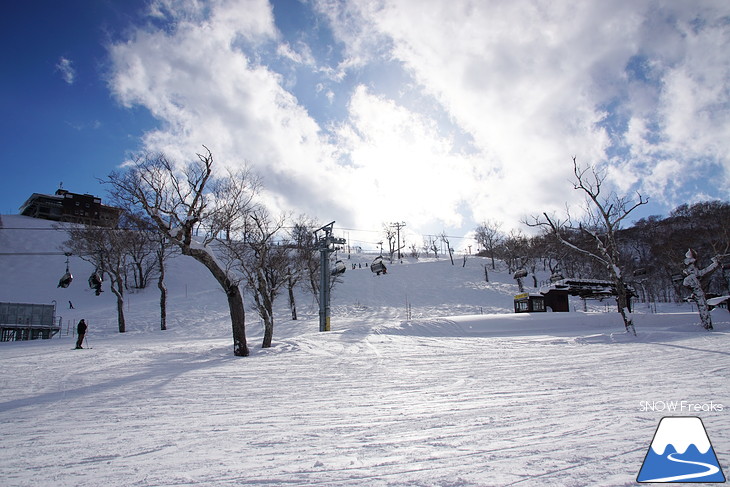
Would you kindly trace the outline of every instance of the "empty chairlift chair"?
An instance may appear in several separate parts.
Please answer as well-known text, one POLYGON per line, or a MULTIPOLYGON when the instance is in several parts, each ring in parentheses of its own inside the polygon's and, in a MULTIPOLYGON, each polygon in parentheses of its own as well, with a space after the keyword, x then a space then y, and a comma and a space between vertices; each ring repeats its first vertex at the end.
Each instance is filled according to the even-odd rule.
POLYGON ((337 260, 334 265, 331 271, 331 276, 336 276, 345 273, 346 267, 343 261, 341 260, 337 260))

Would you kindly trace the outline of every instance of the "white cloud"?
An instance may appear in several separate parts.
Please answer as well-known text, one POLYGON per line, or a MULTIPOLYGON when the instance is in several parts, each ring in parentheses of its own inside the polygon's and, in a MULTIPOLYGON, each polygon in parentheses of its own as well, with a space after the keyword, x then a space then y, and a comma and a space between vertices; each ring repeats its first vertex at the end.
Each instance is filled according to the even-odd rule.
MULTIPOLYGON (((730 58, 721 54, 728 48, 730 5, 713 2, 610 2, 455 2, 400 0, 354 7, 332 19, 349 19, 342 38, 354 45, 368 45, 347 39, 362 32, 365 39, 386 38, 392 42, 392 54, 406 66, 424 90, 436 97, 458 125, 471 134, 488 170, 479 173, 488 192, 472 194, 472 208, 478 218, 500 215, 513 219, 516 214, 557 207, 580 196, 570 192, 565 180, 570 177, 570 156, 575 154, 581 162, 617 165, 609 172, 619 190, 639 189, 671 204, 678 204, 685 193, 677 188, 686 183, 697 183, 689 168, 720 163, 728 173, 728 137, 730 109, 730 58), (653 78, 640 83, 627 73, 627 66, 637 58, 644 58, 653 78), (348 25, 359 16, 371 29, 348 25), (676 167, 677 161, 683 161, 685 171, 667 170, 676 167), (622 127, 621 118, 634 122, 622 127), (640 125, 645 135, 636 132, 640 125)), ((705 179, 705 185, 721 195, 729 195, 720 182, 726 178, 705 179)))
POLYGON ((686 151, 687 157, 722 157, 730 152, 730 92, 728 84, 730 77, 730 59, 719 54, 717 46, 730 46, 730 29, 726 23, 708 28, 695 34, 688 25, 681 31, 686 40, 685 44, 686 54, 680 62, 665 73, 659 114, 664 120, 664 133, 675 151, 686 151))
POLYGON ((73 62, 65 57, 61 57, 56 65, 56 70, 60 72, 63 79, 67 84, 71 85, 75 82, 76 72, 73 66, 73 62))
POLYGON ((338 129, 337 147, 349 158, 351 165, 348 174, 346 195, 356 207, 366 206, 368 210, 357 219, 359 224, 377 228, 382 222, 406 217, 414 228, 439 228, 460 226, 465 218, 457 210, 468 190, 461 192, 458 188, 469 188, 472 183, 471 169, 474 163, 471 157, 453 153, 451 140, 440 135, 435 122, 422 114, 414 113, 386 98, 372 94, 363 86, 358 86, 350 100, 348 121, 338 129))
POLYGON ((252 62, 238 46, 239 39, 256 37, 256 42, 264 42, 264 34, 272 41, 277 37, 273 27, 267 32, 261 25, 272 25, 270 7, 264 2, 247 2, 246 10, 251 16, 261 18, 257 24, 239 29, 233 28, 230 19, 216 10, 204 21, 178 24, 173 32, 139 30, 130 42, 113 46, 110 51, 115 70, 110 82, 111 89, 121 102, 129 106, 137 104, 147 107, 155 117, 164 122, 162 128, 145 134, 145 147, 151 150, 162 150, 178 161, 187 161, 204 143, 212 150, 217 161, 229 167, 250 163, 263 178, 272 202, 287 209, 301 209, 313 214, 324 213, 327 207, 340 214, 337 195, 332 192, 336 182, 330 148, 322 138, 319 127, 283 86, 280 75, 252 62))
MULTIPOLYGON (((383 221, 406 220, 410 231, 433 233, 452 226, 466 232, 484 218, 501 220, 506 231, 527 214, 563 209, 565 202, 583 201, 570 183, 573 154, 582 164, 604 163, 619 192, 639 189, 673 203, 684 194, 680 187, 688 177, 687 164, 720 167, 723 178, 729 173, 730 59, 724 55, 730 33, 726 20, 730 7, 718 2, 562 2, 398 0, 374 2, 317 1, 314 9, 334 37, 333 44, 318 50, 300 40, 289 45, 276 30, 272 8, 265 1, 249 0, 156 0, 152 10, 157 17, 173 21, 168 29, 140 28, 128 41, 109 48, 114 68, 109 87, 124 105, 145 105, 164 125, 145 136, 145 144, 184 160, 206 143, 221 162, 232 166, 248 160, 263 177, 272 204, 343 224, 377 229, 383 221), (302 73, 310 78, 314 99, 327 106, 312 107, 292 94, 302 73), (267 57, 290 62, 286 71, 267 57), (292 76, 291 63, 308 70, 292 76), (327 122, 317 116, 325 108, 331 109, 327 122)), ((728 192, 718 182, 705 193, 728 192)))
POLYGON ((618 14, 607 16, 608 12, 551 3, 550 9, 542 8, 540 4, 520 2, 445 2, 400 1, 385 3, 381 9, 354 9, 349 16, 340 14, 335 18, 352 19, 356 14, 365 15, 372 28, 339 29, 350 34, 364 32, 367 39, 374 39, 373 28, 393 42, 393 55, 402 62, 426 92, 436 97, 458 125, 472 136, 480 157, 473 159, 472 173, 477 183, 467 198, 476 218, 507 218, 511 227, 521 215, 547 207, 560 208, 570 196, 566 182, 571 174, 570 157, 575 154, 583 161, 600 161, 609 142, 604 130, 597 126, 604 114, 596 106, 609 98, 611 85, 603 76, 612 69, 618 74, 630 50, 631 41, 624 34, 638 22, 630 16, 624 21, 618 14))

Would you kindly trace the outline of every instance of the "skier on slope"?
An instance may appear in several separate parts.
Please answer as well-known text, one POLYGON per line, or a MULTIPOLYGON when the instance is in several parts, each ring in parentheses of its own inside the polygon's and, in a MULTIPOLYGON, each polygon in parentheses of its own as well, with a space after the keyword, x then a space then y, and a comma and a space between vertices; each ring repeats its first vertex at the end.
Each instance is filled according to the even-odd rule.
POLYGON ((81 319, 77 326, 77 332, 78 338, 76 344, 76 349, 83 349, 82 344, 88 327, 87 326, 84 319, 81 319))

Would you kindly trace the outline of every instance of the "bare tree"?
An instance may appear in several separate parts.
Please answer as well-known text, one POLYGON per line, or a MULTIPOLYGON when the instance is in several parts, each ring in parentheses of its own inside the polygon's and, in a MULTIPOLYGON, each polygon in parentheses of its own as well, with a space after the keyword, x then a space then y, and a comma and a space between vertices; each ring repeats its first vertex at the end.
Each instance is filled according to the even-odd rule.
POLYGON ((422 248, 426 254, 427 257, 432 250, 435 258, 438 258, 438 250, 437 239, 433 235, 429 235, 424 238, 424 243, 422 248))
POLYGON ((398 251, 396 241, 397 238, 396 231, 393 227, 386 223, 383 223, 383 231, 387 241, 388 241, 388 248, 389 260, 392 264, 395 252, 398 251))
POLYGON ((215 178, 210 182, 211 195, 215 205, 208 208, 209 225, 212 232, 217 232, 214 236, 230 242, 233 234, 241 230, 246 224, 245 219, 250 209, 254 207, 254 198, 258 192, 260 183, 247 169, 235 173, 228 170, 225 177, 215 178))
POLYGON ((129 266, 132 270, 133 287, 139 289, 146 289, 149 280, 158 267, 157 256, 156 254, 157 246, 156 238, 151 235, 157 232, 151 225, 151 221, 143 215, 135 212, 130 209, 126 209, 122 214, 119 221, 119 226, 126 229, 131 230, 126 234, 127 240, 127 249, 129 260, 129 266))
POLYGON ((417 245, 414 243, 410 245, 410 256, 415 259, 417 260, 420 256, 420 252, 417 245))
POLYGON ((96 272, 102 276, 106 275, 110 281, 110 289, 116 298, 117 306, 118 329, 120 333, 126 332, 126 323, 124 313, 125 272, 130 246, 130 229, 113 229, 89 226, 74 226, 66 229, 70 239, 64 243, 64 248, 95 266, 96 272))
POLYGON ((275 236, 284 227, 284 216, 274 220, 264 208, 258 208, 250 212, 244 241, 238 242, 231 242, 230 245, 241 265, 240 271, 244 274, 247 288, 251 291, 256 309, 264 324, 264 334, 262 348, 269 348, 272 344, 274 325, 273 307, 275 299, 287 281, 289 261, 289 245, 276 245, 275 236))
POLYGON ((233 273, 229 262, 221 262, 214 248, 220 234, 229 235, 241 229, 253 198, 259 189, 259 180, 246 170, 217 179, 213 174, 213 154, 204 145, 205 151, 180 172, 163 154, 140 157, 122 172, 113 172, 106 182, 111 184, 117 197, 143 209, 161 232, 170 242, 178 246, 182 254, 191 256, 207 268, 225 292, 228 302, 232 327, 234 355, 245 356, 249 354, 245 331, 245 314, 243 298, 239 285, 240 277, 233 273), (204 235, 194 238, 194 233, 199 227, 204 235))
POLYGON ((484 248, 484 250, 491 260, 492 269, 496 270, 495 258, 495 254, 504 237, 500 230, 501 226, 501 223, 491 220, 486 220, 477 227, 475 231, 475 238, 478 244, 484 248))
POLYGON ((167 330, 167 288, 165 284, 165 276, 166 278, 165 266, 167 259, 174 253, 174 249, 167 241, 165 237, 160 234, 155 234, 157 237, 157 245, 155 253, 157 263, 158 273, 157 286, 160 293, 160 330, 167 330))
MULTIPOLYGON (((301 275, 300 279, 303 279, 303 287, 306 292, 311 293, 318 304, 320 303, 320 269, 321 263, 320 242, 314 232, 323 225, 312 219, 302 216, 294 226, 291 236, 293 240, 292 244, 295 249, 294 258, 300 268, 301 275)), ((330 292, 335 288, 337 284, 342 282, 342 275, 332 275, 329 281, 329 288, 330 292)))
POLYGON ((606 175, 595 167, 581 168, 573 157, 574 179, 573 184, 575 189, 584 193, 587 201, 584 220, 575 225, 568 212, 566 220, 561 220, 544 212, 542 216, 535 217, 527 224, 533 226, 542 226, 558 238, 562 244, 589 257, 604 266, 616 290, 619 311, 627 331, 636 334, 630 310, 630 292, 621 265, 621 254, 617 234, 627 216, 637 208, 649 202, 637 192, 637 198, 620 197, 614 192, 604 195, 602 191, 606 175), (570 237, 576 234, 587 238, 580 245, 570 237))
POLYGON ((449 255, 452 267, 454 264, 453 253, 454 249, 451 247, 449 239, 444 230, 439 236, 440 240, 444 242, 446 245, 449 255))
POLYGON ((550 271, 550 281, 555 282, 564 278, 563 274, 565 265, 566 255, 572 250, 563 245, 550 233, 532 236, 530 246, 534 253, 535 267, 539 260, 542 265, 542 271, 550 271))
MULTIPOLYGON (((313 231, 321 226, 314 220, 301 215, 291 231, 291 236, 295 250, 294 256, 295 262, 295 272, 300 273, 300 279, 304 279, 303 286, 305 290, 313 295, 315 299, 319 302, 320 269, 320 260, 317 243, 313 231)), ((289 287, 290 291, 290 306, 293 302, 293 288, 295 282, 289 287)))
POLYGON ((116 198, 113 204, 124 209, 120 223, 134 232, 130 240, 130 252, 131 264, 135 281, 135 286, 146 289, 148 280, 156 275, 157 279, 157 286, 160 293, 160 329, 164 331, 167 327, 167 289, 165 283, 165 265, 168 258, 176 252, 176 246, 172 245, 158 229, 154 222, 144 212, 129 205, 126 201, 116 198))
POLYGON ((509 234, 502 239, 498 249, 502 259, 507 266, 509 274, 521 269, 525 264, 529 245, 529 241, 527 237, 520 229, 515 230, 511 230, 509 234))
POLYGON ((301 214, 289 232, 289 238, 294 251, 289 256, 287 279, 286 283, 292 320, 297 320, 297 313, 294 290, 301 279, 306 276, 308 287, 316 296, 318 285, 318 266, 319 260, 316 254, 317 253, 313 231, 317 228, 316 222, 301 214))
POLYGON ((143 288, 147 287, 148 280, 156 274, 157 278, 157 287, 160 293, 160 329, 164 331, 167 327, 167 288, 165 282, 166 273, 165 265, 168 258, 175 253, 175 247, 168 242, 164 235, 160 233, 156 226, 146 214, 140 213, 134 213, 129 209, 125 212, 128 216, 126 220, 133 231, 130 235, 130 247, 129 252, 136 286, 143 288))
POLYGON ((697 305, 702 326, 708 330, 713 330, 712 320, 705 290, 709 281, 710 277, 714 271, 721 267, 720 259, 720 255, 712 257, 710 264, 701 269, 697 267, 697 253, 690 248, 685 255, 684 264, 686 266, 684 270, 685 277, 683 281, 684 286, 689 287, 692 291, 692 297, 697 305))
MULTIPOLYGON (((630 270, 643 272, 637 281, 646 298, 652 301, 681 301, 684 297, 685 289, 683 282, 681 259, 689 247, 700 256, 709 256, 721 254, 730 241, 730 203, 719 201, 706 201, 690 205, 684 204, 671 211, 668 217, 650 216, 639 220, 631 227, 621 230, 621 239, 630 246, 632 260, 630 270)), ((726 266, 723 266, 709 278, 705 291, 720 294, 730 294, 728 283, 726 266)))

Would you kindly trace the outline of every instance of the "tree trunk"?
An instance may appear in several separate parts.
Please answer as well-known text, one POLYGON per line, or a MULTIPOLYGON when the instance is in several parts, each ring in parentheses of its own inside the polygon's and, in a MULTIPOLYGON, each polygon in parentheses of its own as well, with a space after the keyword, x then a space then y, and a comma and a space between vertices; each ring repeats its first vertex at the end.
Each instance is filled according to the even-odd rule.
POLYGON ((164 263, 160 259, 160 265, 158 283, 158 287, 160 291, 160 324, 161 330, 166 330, 166 310, 167 292, 166 287, 164 281, 165 274, 164 269, 164 263))
POLYGON ((630 298, 627 287, 620 278, 615 277, 614 280, 616 288, 618 308, 627 332, 632 332, 635 336, 636 333, 631 312, 630 298))
POLYGON ((710 309, 707 303, 706 297, 703 292, 703 295, 696 300, 700 317, 701 322, 703 327, 708 330, 713 330, 712 318, 711 316, 710 309))
POLYGON ((704 290, 699 279, 696 275, 692 274, 685 278, 683 283, 692 290, 694 298, 698 308, 701 324, 706 330, 713 330, 712 318, 711 315, 704 290))
POLYGON ((271 292, 269 292, 267 283, 262 282, 258 292, 261 300, 259 308, 262 313, 260 313, 264 323, 264 333, 262 345, 262 348, 267 348, 271 347, 273 339, 274 324, 273 317, 273 297, 271 292))
POLYGON ((295 321, 297 320, 297 315, 295 299, 294 293, 293 288, 294 290, 294 285, 290 279, 287 287, 288 287, 289 304, 291 312, 291 319, 295 321))
POLYGON ((267 348, 271 347, 273 338, 273 330, 274 326, 272 313, 268 315, 264 320, 264 335, 262 344, 262 348, 267 348))
POLYGON ((221 268, 216 260, 207 250, 194 248, 184 245, 181 249, 183 254, 191 256, 199 262, 205 265, 226 293, 229 307, 232 329, 234 356, 249 356, 249 350, 247 346, 245 328, 245 313, 243 297, 237 283, 232 281, 229 277, 225 269, 221 268))
POLYGON ((685 256, 684 262, 687 267, 684 271, 687 277, 683 281, 683 285, 691 289, 698 309, 702 326, 707 330, 713 330, 712 319, 703 284, 703 279, 708 280, 710 275, 720 266, 718 257, 712 257, 712 263, 703 269, 696 268, 696 253, 690 248, 685 256))
POLYGON ((245 326, 245 315, 243 297, 237 285, 231 285, 227 291, 227 295, 230 313, 232 328, 234 351, 234 356, 248 356, 249 352, 246 341, 245 326))
POLYGON ((319 283, 318 279, 314 278, 316 277, 313 272, 310 272, 309 276, 310 286, 311 290, 312 288, 313 295, 318 304, 319 304, 320 300, 320 296, 319 283))
POLYGON ((117 305, 118 325, 118 329, 120 333, 126 333, 126 326, 124 314, 124 302, 123 285, 122 280, 120 276, 115 277, 110 274, 111 285, 110 287, 113 293, 116 297, 117 305))
POLYGON ((118 295, 117 298, 117 304, 118 324, 118 328, 120 333, 126 333, 126 325, 123 308, 124 306, 124 301, 122 297, 118 295))
POLYGON ((139 261, 135 264, 136 270, 136 275, 137 273, 139 278, 135 277, 136 284, 139 289, 145 289, 146 287, 146 281, 145 279, 143 270, 142 265, 139 261))

